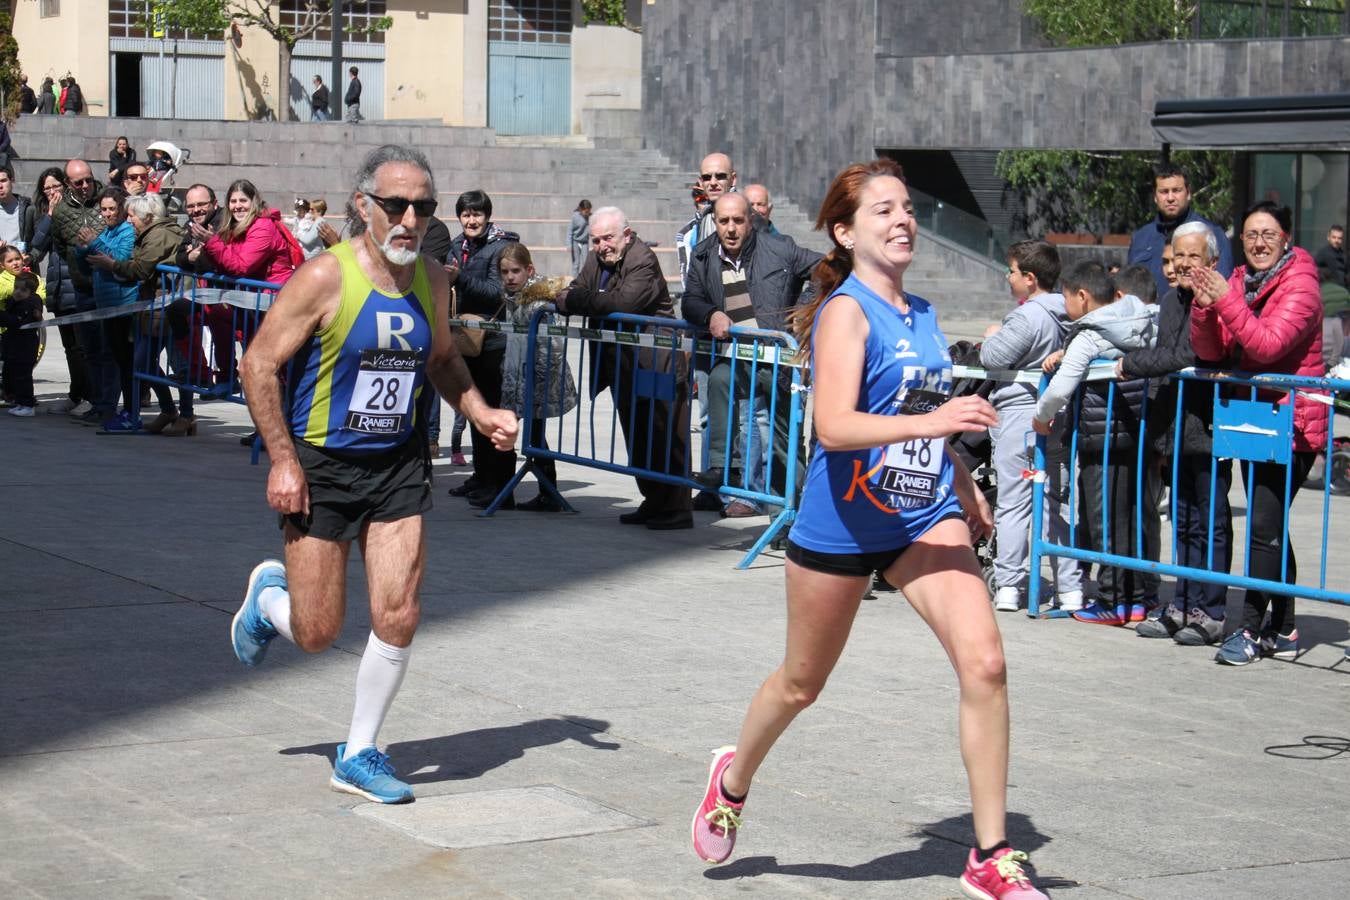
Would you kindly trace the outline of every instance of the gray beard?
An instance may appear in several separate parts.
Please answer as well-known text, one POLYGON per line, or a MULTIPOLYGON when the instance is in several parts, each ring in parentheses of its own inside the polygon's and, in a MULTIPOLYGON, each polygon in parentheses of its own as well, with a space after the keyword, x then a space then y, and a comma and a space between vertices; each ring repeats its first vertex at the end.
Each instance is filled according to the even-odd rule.
POLYGON ((402 226, 393 226, 383 243, 379 245, 380 251, 390 263, 400 266, 410 265, 416 262, 420 254, 420 241, 412 248, 404 249, 393 246, 392 242, 394 238, 408 233, 402 226))

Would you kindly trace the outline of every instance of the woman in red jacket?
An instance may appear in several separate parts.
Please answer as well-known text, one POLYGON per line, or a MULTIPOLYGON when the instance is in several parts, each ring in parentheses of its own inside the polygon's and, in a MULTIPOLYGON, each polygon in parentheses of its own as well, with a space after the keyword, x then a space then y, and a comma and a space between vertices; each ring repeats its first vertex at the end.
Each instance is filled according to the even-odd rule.
POLYGON ((212 233, 195 222, 191 224, 192 233, 203 242, 200 248, 189 252, 189 259, 194 262, 202 252, 206 253, 222 273, 282 285, 295 270, 290 241, 283 232, 280 211, 268 208, 254 184, 241 178, 230 185, 227 194, 228 216, 218 234, 212 233))
MULTIPOLYGON (((1241 237, 1247 262, 1227 280, 1211 269, 1193 276, 1196 286, 1190 336, 1198 357, 1206 359, 1234 358, 1236 368, 1248 372, 1323 377, 1321 337, 1322 308, 1316 266, 1307 251, 1290 245, 1291 210, 1266 201, 1252 206, 1243 218, 1241 237)), ((1250 545, 1249 568, 1251 577, 1282 582, 1286 509, 1305 480, 1319 449, 1325 448, 1329 424, 1328 407, 1300 393, 1295 397, 1292 472, 1280 463, 1257 463, 1243 469, 1244 481, 1249 481, 1253 496, 1247 518, 1250 545), (1285 496, 1286 474, 1292 475, 1289 497, 1285 496)), ((1274 596, 1259 590, 1246 591, 1243 616, 1216 655, 1217 662, 1241 666, 1267 655, 1291 660, 1299 652, 1293 596, 1274 596), (1267 607, 1270 612, 1270 624, 1261 630, 1267 607)), ((1297 581, 1293 545, 1288 547, 1288 583, 1297 581)), ((1279 398, 1282 392, 1263 392, 1257 396, 1279 398)))

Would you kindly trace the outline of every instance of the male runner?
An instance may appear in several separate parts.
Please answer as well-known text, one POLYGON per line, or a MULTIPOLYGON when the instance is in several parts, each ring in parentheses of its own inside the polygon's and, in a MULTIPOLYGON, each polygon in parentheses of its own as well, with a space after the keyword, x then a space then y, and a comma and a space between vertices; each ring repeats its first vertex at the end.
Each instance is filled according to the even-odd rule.
POLYGON ((420 612, 418 595, 425 559, 422 513, 431 507, 428 457, 414 416, 427 380, 501 450, 514 447, 517 425, 514 413, 489 407, 473 384, 448 330, 449 284, 445 268, 427 263, 418 250, 436 206, 434 180, 425 156, 413 149, 387 144, 368 155, 357 177, 353 203, 365 230, 301 266, 278 295, 239 367, 251 414, 270 454, 267 503, 282 516, 286 561, 266 560, 253 569, 243 603, 231 626, 235 655, 247 666, 260 664, 270 641, 279 633, 307 652, 321 652, 338 638, 345 613, 345 570, 352 540, 359 540, 366 569, 373 629, 357 673, 355 706, 347 742, 338 746, 331 787, 384 803, 409 802, 414 796, 375 745, 378 732, 406 671, 420 612), (279 376, 289 362, 288 395, 284 406, 279 376))

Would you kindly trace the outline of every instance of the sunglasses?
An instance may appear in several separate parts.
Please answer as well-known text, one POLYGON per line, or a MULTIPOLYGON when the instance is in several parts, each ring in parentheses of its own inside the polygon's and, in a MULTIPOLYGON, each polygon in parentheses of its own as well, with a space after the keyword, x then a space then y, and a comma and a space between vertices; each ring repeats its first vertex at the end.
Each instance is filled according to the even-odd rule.
POLYGON ((729 181, 730 178, 730 174, 725 172, 717 172, 713 173, 706 173, 700 174, 700 180, 704 182, 719 181, 729 181))
POLYGON ((144 181, 147 177, 147 173, 140 173, 134 174, 128 173, 124 175, 124 181, 144 181))
POLYGON ((412 200, 399 197, 381 197, 367 192, 366 196, 375 202, 386 214, 395 219, 401 219, 410 205, 413 209, 415 215, 420 218, 426 218, 433 215, 438 206, 438 201, 434 199, 412 200))
POLYGON ((71 179, 69 183, 72 187, 80 187, 93 184, 95 180, 91 177, 87 178, 79 179, 71 179))

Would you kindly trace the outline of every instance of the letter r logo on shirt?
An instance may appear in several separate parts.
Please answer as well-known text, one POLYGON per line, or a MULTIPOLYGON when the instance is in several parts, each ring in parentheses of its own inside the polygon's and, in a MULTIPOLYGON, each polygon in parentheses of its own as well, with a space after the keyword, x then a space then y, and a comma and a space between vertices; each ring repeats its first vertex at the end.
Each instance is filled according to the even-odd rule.
POLYGON ((410 350, 414 349, 411 345, 403 336, 413 331, 416 324, 414 319, 410 314, 393 312, 377 311, 376 315, 378 348, 383 349, 397 349, 410 350))

